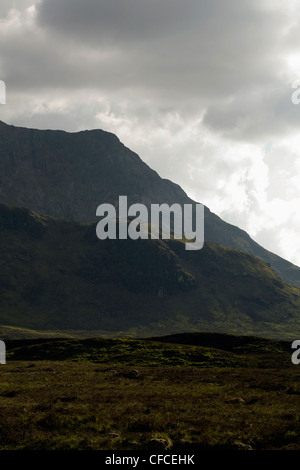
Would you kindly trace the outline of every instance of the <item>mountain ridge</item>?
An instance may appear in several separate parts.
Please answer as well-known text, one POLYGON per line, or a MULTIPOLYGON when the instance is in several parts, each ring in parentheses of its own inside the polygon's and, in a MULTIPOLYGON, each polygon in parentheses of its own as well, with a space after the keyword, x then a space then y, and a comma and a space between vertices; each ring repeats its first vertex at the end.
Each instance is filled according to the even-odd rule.
MULTIPOLYGON (((59 130, 50 130, 30 129, 6 124, 0 120, 0 203, 13 206, 24 207, 42 214, 84 222, 96 221, 96 209, 98 205, 107 202, 117 206, 119 195, 127 195, 129 204, 139 202, 148 206, 153 203, 182 204, 196 204, 179 185, 161 177, 153 170, 136 154, 122 144, 117 136, 101 129, 87 130, 72 133, 59 130)), ((300 288, 300 268, 292 263, 260 246, 242 229, 224 221, 205 206, 205 241, 224 245, 230 247, 244 250, 267 261, 285 281, 300 288)))

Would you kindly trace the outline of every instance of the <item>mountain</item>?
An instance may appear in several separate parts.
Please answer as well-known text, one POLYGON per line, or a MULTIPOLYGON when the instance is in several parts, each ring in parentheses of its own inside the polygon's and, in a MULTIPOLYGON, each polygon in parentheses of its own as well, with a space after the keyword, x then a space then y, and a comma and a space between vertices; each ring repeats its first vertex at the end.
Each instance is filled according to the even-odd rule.
POLYGON ((99 240, 96 235, 96 224, 68 221, 38 214, 23 208, 10 207, 0 204, 0 325, 37 330, 56 330, 58 335, 63 331, 77 330, 96 330, 106 334, 155 335, 176 333, 184 331, 213 331, 226 333, 262 335, 266 337, 293 338, 300 334, 300 291, 282 281, 266 262, 246 252, 216 244, 206 243, 200 251, 186 251, 183 242, 171 240, 99 240))
MULTIPOLYGON (((0 203, 28 208, 38 213, 83 222, 96 221, 96 207, 106 201, 117 206, 119 195, 127 195, 129 203, 140 202, 148 206, 152 203, 194 203, 179 186, 166 179, 161 178, 158 174, 142 161, 138 155, 124 146, 115 135, 101 130, 94 130, 71 133, 62 131, 29 129, 8 125, 0 121, 0 203)), ((263 248, 249 237, 246 232, 224 221, 205 207, 205 241, 243 250, 260 257, 272 266, 282 279, 291 284, 300 287, 300 268, 263 248)))

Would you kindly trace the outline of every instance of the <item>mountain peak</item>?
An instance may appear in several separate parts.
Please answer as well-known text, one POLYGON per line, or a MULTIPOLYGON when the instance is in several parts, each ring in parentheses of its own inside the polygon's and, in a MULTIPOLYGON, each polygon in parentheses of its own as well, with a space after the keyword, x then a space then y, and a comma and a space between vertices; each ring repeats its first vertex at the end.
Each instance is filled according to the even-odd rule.
MULTIPOLYGON (((146 205, 166 203, 195 204, 179 185, 161 177, 145 163, 141 159, 138 155, 123 145, 115 134, 100 129, 84 130, 72 133, 58 130, 38 130, 12 126, 0 121, 0 203, 17 206, 24 206, 38 213, 83 222, 96 222, 96 208, 104 202, 117 205, 120 195, 126 195, 129 204, 142 203, 146 205)), ((300 287, 300 268, 269 252, 253 241, 245 231, 225 222, 205 207, 205 241, 216 243, 246 251, 267 261, 283 279, 292 284, 300 287)))

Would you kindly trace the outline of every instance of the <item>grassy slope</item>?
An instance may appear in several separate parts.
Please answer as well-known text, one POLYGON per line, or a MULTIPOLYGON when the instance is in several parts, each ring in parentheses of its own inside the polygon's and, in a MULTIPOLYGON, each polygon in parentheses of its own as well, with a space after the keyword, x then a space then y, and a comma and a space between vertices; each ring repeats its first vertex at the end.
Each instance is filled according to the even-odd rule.
POLYGON ((194 252, 185 251, 183 242, 175 241, 127 240, 117 241, 111 240, 101 241, 96 238, 94 225, 74 223, 33 214, 24 209, 11 209, 0 205, 0 324, 28 330, 67 331, 72 336, 72 330, 96 330, 104 335, 113 334, 135 336, 161 335, 185 331, 213 331, 260 335, 281 338, 294 338, 300 331, 300 291, 284 283, 265 262, 244 252, 213 244, 205 245, 202 250, 194 252))

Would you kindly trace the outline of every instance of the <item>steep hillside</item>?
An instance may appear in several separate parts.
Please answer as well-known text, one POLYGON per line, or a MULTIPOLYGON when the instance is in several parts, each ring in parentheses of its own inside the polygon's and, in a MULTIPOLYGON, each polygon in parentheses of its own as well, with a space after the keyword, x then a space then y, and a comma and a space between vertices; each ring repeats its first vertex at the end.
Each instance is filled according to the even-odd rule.
MULTIPOLYGON (((70 133, 60 131, 28 129, 8 125, 0 121, 0 203, 28 208, 42 214, 85 222, 96 221, 96 208, 100 203, 109 202, 117 206, 119 195, 127 195, 129 203, 140 202, 149 206, 152 203, 194 203, 179 186, 161 177, 141 160, 139 156, 124 146, 115 135, 101 130, 95 130, 70 133)), ((205 241, 216 243, 243 250, 260 257, 269 263, 286 282, 300 287, 300 268, 261 247, 251 239, 247 233, 232 225, 225 222, 205 207, 205 241)))
POLYGON ((188 331, 213 331, 263 335, 267 337, 296 337, 300 332, 300 291, 284 283, 264 261, 245 252, 213 244, 206 244, 203 249, 195 252, 186 251, 183 243, 179 241, 145 240, 112 240, 100 241, 95 234, 95 224, 85 224, 38 215, 27 210, 0 205, 0 325, 8 325, 36 330, 100 330, 104 332, 138 335, 157 335, 188 331))

